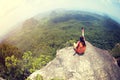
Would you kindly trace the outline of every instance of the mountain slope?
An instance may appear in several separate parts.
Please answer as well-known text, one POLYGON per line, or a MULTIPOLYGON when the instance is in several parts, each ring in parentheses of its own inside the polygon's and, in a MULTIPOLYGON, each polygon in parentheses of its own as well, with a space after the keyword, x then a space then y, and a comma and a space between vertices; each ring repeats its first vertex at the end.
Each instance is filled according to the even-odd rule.
POLYGON ((116 43, 120 42, 120 25, 116 22, 107 16, 100 15, 92 13, 79 11, 74 11, 70 10, 72 11, 53 11, 45 16, 39 19, 36 16, 28 20, 23 23, 20 30, 14 30, 15 32, 10 35, 6 40, 7 41, 10 43, 11 43, 23 51, 23 52, 31 50, 34 54, 40 54, 44 53, 45 54, 50 53, 54 54, 56 52, 50 52, 53 51, 54 51, 59 48, 65 47, 66 42, 70 40, 74 40, 77 41, 81 33, 81 27, 83 27, 85 28, 85 32, 86 40, 87 40, 97 47, 104 49, 112 49, 116 43), (46 51, 46 47, 45 49, 44 46, 49 48, 52 50, 48 51, 46 51), (26 46, 23 45, 27 44, 26 45, 26 46), (109 37, 108 35, 109 33, 109 37))
MULTIPOLYGON (((21 54, 17 54, 16 58, 21 60, 19 61, 20 62, 26 62, 25 60, 21 59, 19 55, 25 56, 24 55, 25 53, 29 54, 30 51, 32 55, 31 56, 29 56, 33 58, 31 60, 27 60, 31 63, 29 64, 23 63, 23 65, 21 67, 21 63, 17 65, 16 67, 14 66, 9 67, 11 68, 11 72, 9 73, 4 68, 4 73, 2 72, 3 68, 2 67, 1 70, 0 74, 5 76, 7 80, 8 78, 11 79, 19 77, 24 78, 27 76, 23 74, 25 71, 28 77, 29 73, 33 72, 33 71, 42 67, 45 66, 46 63, 52 59, 54 59, 56 54, 56 50, 60 49, 64 47, 72 45, 72 43, 76 42, 78 40, 81 33, 81 27, 84 27, 85 29, 85 34, 86 40, 93 44, 94 45, 99 48, 106 49, 111 49, 113 48, 115 44, 120 42, 120 24, 119 24, 107 16, 105 15, 100 15, 92 13, 79 11, 69 10, 71 11, 53 11, 44 15, 44 16, 39 15, 39 17, 36 16, 27 20, 23 23, 19 25, 19 28, 16 27, 16 29, 12 31, 14 32, 9 33, 8 37, 1 43, 1 45, 5 43, 6 45, 10 45, 9 44, 13 46, 18 50, 16 51, 20 51, 20 53, 21 54), (44 61, 42 63, 41 57, 43 54, 46 58, 43 58, 44 61), (13 71, 11 67, 15 67, 16 68, 13 74, 13 71), (16 72, 19 72, 16 70, 19 70, 20 74, 16 74, 16 72), (24 70, 22 70, 22 67, 23 67, 26 66, 24 70), (14 74, 18 75, 14 77, 11 75, 16 75, 14 74), (47 59, 47 55, 48 57, 49 55, 49 59, 47 59), (39 64, 35 63, 37 62, 41 64, 39 64), (18 66, 20 67, 18 68, 17 66, 18 66), (10 78, 8 77, 9 75, 10 77, 10 78), (26 70, 27 68, 27 72, 26 70)), ((16 53, 12 50, 15 49, 8 46, 7 50, 6 50, 6 46, 2 45, 4 46, 0 46, 6 51, 4 51, 1 50, 4 55, 5 55, 3 62, 5 62, 5 59, 9 56, 9 51, 10 51, 14 52, 10 55, 16 55, 16 53)), ((3 55, 0 55, 0 57, 2 57, 3 59, 3 55)), ((1 68, 2 66, 3 65, 0 65, 1 68)), ((1 77, 5 78, 2 76, 1 76, 1 77)))
POLYGON ((81 55, 74 55, 74 52, 72 47, 67 47, 57 51, 56 58, 50 62, 43 68, 31 74, 29 78, 33 80, 35 80, 35 78, 38 74, 42 75, 44 80, 48 80, 58 77, 56 78, 61 78, 65 80, 119 80, 120 73, 120 69, 116 63, 116 62, 112 56, 108 53, 108 51, 97 48, 93 46, 88 42, 87 41, 87 46, 85 54, 80 56, 81 55))

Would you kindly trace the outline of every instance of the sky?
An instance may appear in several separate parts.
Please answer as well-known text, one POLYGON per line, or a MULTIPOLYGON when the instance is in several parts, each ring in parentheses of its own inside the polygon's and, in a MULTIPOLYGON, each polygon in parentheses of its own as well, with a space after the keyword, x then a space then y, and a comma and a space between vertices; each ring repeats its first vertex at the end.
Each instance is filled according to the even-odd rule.
POLYGON ((14 28, 16 24, 20 23, 40 13, 41 13, 57 9, 63 9, 80 10, 89 11, 97 13, 102 13, 106 14, 110 16, 118 22, 120 23, 120 0, 0 0, 0 40, 2 40, 2 39, 8 32, 14 28))

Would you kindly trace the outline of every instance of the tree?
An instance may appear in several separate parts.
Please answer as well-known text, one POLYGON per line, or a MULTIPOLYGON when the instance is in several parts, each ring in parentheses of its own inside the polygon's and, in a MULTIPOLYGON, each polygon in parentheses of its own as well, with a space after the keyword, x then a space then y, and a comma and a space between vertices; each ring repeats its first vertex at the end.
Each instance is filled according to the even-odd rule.
POLYGON ((114 56, 116 58, 120 57, 120 43, 117 43, 114 48, 113 48, 111 52, 112 56, 114 56))
POLYGON ((21 52, 17 47, 10 44, 6 42, 2 42, 1 44, 0 42, 0 63, 5 67, 6 67, 5 64, 5 58, 7 57, 11 57, 13 55, 18 58, 20 59, 22 55, 21 52))

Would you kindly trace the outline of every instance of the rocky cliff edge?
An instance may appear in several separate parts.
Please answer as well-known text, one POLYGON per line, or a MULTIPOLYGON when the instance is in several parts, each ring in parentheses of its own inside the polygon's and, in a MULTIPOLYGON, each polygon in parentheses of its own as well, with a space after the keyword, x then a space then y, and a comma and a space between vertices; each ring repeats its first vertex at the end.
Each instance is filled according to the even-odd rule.
POLYGON ((87 47, 84 55, 78 55, 73 53, 75 53, 72 47, 67 47, 57 51, 56 58, 50 62, 43 68, 32 73, 29 77, 31 80, 35 80, 35 78, 39 73, 43 78, 45 80, 50 80, 57 77, 65 80, 120 80, 120 69, 117 64, 115 60, 108 52, 108 51, 97 48, 92 45, 88 42, 86 40, 87 47))

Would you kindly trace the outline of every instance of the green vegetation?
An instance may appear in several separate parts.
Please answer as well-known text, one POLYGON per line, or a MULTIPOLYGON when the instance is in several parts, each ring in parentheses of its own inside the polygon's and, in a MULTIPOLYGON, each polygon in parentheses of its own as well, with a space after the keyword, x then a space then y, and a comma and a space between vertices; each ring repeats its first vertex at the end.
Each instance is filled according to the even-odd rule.
POLYGON ((22 53, 18 54, 16 54, 14 53, 19 51, 17 50, 19 49, 15 50, 17 48, 9 44, 0 44, 1 48, 0 48, 1 50, 0 51, 2 51, 1 54, 4 54, 2 55, 0 55, 1 62, 0 65, 0 76, 1 76, 6 79, 9 80, 25 80, 29 75, 31 73, 38 69, 42 68, 44 66, 50 61, 51 61, 52 57, 47 55, 41 55, 37 57, 33 57, 33 53, 31 51, 23 52, 25 53, 21 56, 22 53), (3 57, 1 57, 5 54, 6 54, 3 60, 3 57), (9 54, 9 51, 11 51, 11 54, 9 54))
POLYGON ((120 56, 120 43, 117 43, 114 48, 113 48, 111 52, 112 56, 116 57, 114 58, 119 58, 120 56))
MULTIPOLYGON (((66 12, 52 12, 51 14, 39 19, 32 18, 24 22, 21 28, 15 30, 3 41, 5 42, 0 43, 0 76, 6 79, 11 80, 24 80, 31 73, 38 69, 42 68, 44 66, 51 60, 55 57, 56 53, 56 50, 60 49, 67 46, 71 46, 72 44, 78 40, 81 33, 81 27, 85 27, 85 34, 86 40, 90 42, 97 47, 104 49, 109 49, 109 50, 113 48, 115 44, 120 42, 120 25, 110 18, 109 17, 85 12, 73 11, 70 11, 66 12)), ((113 51, 114 53, 114 48, 113 51)))
POLYGON ((16 32, 12 34, 11 35, 8 39, 7 37, 7 41, 13 44, 23 51, 31 51, 35 54, 42 53, 51 55, 51 54, 53 50, 55 54, 55 48, 62 48, 67 41, 72 40, 76 41, 78 40, 81 33, 81 27, 84 27, 85 29, 85 34, 86 40, 90 42, 97 47, 104 49, 111 49, 113 48, 115 44, 120 42, 120 24, 116 23, 115 21, 108 17, 90 13, 84 12, 73 11, 63 12, 65 11, 58 13, 60 12, 55 11, 51 13, 51 15, 45 17, 39 20, 32 18, 23 23, 22 29, 18 30, 15 30, 16 32), (51 49, 48 53, 48 50, 46 52, 46 48, 49 49, 51 49), (26 44, 25 46, 23 45, 26 44), (54 17, 53 15, 54 13, 54 17))
POLYGON ((41 75, 37 75, 35 79, 36 80, 43 80, 43 77, 41 75))
MULTIPOLYGON (((43 78, 40 74, 36 74, 38 75, 33 79, 36 80, 43 80, 43 78)), ((28 78, 27 80, 32 80, 28 78)))

